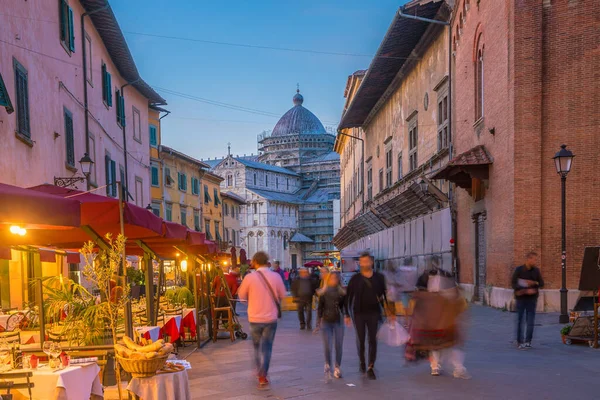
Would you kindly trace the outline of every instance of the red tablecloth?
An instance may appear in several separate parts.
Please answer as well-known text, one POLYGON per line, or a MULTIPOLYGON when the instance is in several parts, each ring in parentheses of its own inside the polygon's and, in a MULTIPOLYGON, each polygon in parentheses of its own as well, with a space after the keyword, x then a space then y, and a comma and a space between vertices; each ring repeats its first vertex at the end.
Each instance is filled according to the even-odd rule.
POLYGON ((196 311, 195 307, 190 309, 184 309, 184 315, 181 324, 180 335, 185 338, 185 328, 189 329, 191 337, 194 338, 196 337, 196 311))
POLYGON ((173 343, 180 339, 180 331, 182 318, 179 314, 175 316, 171 316, 167 317, 166 323, 161 329, 163 337, 168 335, 169 342, 173 343))

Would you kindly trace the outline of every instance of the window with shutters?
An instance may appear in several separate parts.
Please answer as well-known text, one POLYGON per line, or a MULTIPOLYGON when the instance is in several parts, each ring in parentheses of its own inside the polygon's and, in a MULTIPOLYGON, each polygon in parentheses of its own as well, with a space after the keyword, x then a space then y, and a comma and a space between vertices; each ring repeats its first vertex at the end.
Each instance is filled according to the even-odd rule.
POLYGON ((178 171, 178 189, 181 191, 186 192, 187 190, 187 175, 182 173, 179 173, 178 171))
POLYGON ((150 146, 152 147, 156 147, 158 146, 157 127, 153 125, 149 125, 149 138, 150 146))
POLYGON ((367 200, 372 200, 373 196, 373 178, 372 167, 373 166, 369 165, 367 171, 367 200))
POLYGON ((165 167, 165 185, 168 187, 172 187, 174 181, 172 177, 170 168, 169 167, 165 167))
POLYGON ((397 180, 399 181, 401 180, 403 176, 402 157, 402 152, 400 151, 398 155, 397 162, 397 180))
POLYGON ((31 139, 30 124, 29 97, 28 88, 28 71, 14 58, 15 84, 16 90, 17 132, 28 139, 31 139))
POLYGON ((209 204, 211 200, 211 198, 209 194, 209 189, 207 185, 204 185, 204 202, 205 204, 209 204))
POLYGON ((209 219, 205 219, 205 225, 204 227, 205 231, 205 235, 208 240, 212 240, 213 238, 212 233, 211 235, 210 221, 209 219))
POLYGON ((224 216, 229 216, 229 207, 227 203, 224 203, 223 206, 223 212, 224 216))
POLYGON ((0 106, 5 108, 6 112, 9 114, 15 111, 14 110, 14 109, 7 90, 3 79, 1 73, 0 74, 0 106))
POLYGON ((180 205, 180 211, 181 225, 187 226, 187 206, 184 205, 180 205))
POLYGON ((166 203, 165 208, 165 219, 170 222, 172 222, 172 204, 170 203, 166 203))
POLYGON ((60 24, 59 28, 60 30, 60 42, 64 48, 69 54, 75 52, 74 22, 74 16, 72 8, 68 4, 66 0, 59 0, 59 14, 60 24))
POLYGON ((214 193, 213 191, 214 197, 214 205, 217 206, 222 203, 221 202, 219 197, 219 193, 217 188, 214 188, 214 193))
POLYGON ((191 180, 192 190, 192 194, 194 195, 198 195, 200 194, 199 190, 200 186, 199 180, 196 178, 192 177, 191 180))
POLYGON ((411 171, 415 170, 418 166, 418 128, 416 114, 415 117, 410 120, 409 125, 409 170, 411 171))
POLYGON ((222 241, 222 238, 220 232, 220 223, 216 221, 214 222, 215 228, 215 237, 217 241, 222 241))
POLYGON ((125 117, 125 107, 124 98, 121 94, 120 90, 116 90, 115 92, 116 106, 116 110, 117 122, 121 127, 125 127, 126 126, 125 117))
POLYGON ((158 187, 160 186, 159 177, 159 169, 158 165, 153 163, 152 165, 151 163, 151 185, 154 187, 158 187))
POLYGON ((104 104, 108 107, 112 107, 112 81, 111 74, 108 72, 106 63, 102 63, 101 74, 102 72, 102 90, 103 100, 104 104))
POLYGON ((379 170, 379 192, 383 191, 384 187, 384 172, 383 168, 379 170))
POLYGON ((201 231, 200 220, 200 213, 198 209, 194 209, 193 211, 194 225, 194 229, 197 231, 201 231))
POLYGON ((132 106, 133 122, 133 134, 134 140, 142 144, 141 126, 140 111, 136 108, 132 106))
POLYGON ((229 243, 230 241, 230 233, 228 229, 224 229, 225 241, 225 242, 229 243))
POLYGON ((105 161, 106 191, 107 195, 113 197, 117 197, 116 172, 116 161, 112 160, 110 154, 105 154, 105 161))
POLYGON ((155 215, 159 217, 161 216, 160 213, 160 203, 152 201, 154 202, 151 203, 152 211, 154 214, 155 215))
POLYGON ((438 103, 437 112, 437 147, 438 151, 448 148, 451 138, 451 134, 448 129, 449 117, 448 91, 447 84, 437 86, 440 87, 436 89, 437 93, 438 103))
POLYGON ((66 165, 70 167, 75 168, 75 154, 74 143, 73 120, 73 115, 68 109, 64 108, 64 121, 65 131, 66 153, 66 165))
POLYGON ((233 177, 232 175, 228 175, 227 178, 227 187, 229 187, 233 186, 233 177))
POLYGON ((386 150, 386 172, 385 170, 386 178, 386 183, 385 187, 388 188, 392 185, 392 177, 393 167, 392 149, 390 148, 386 150))

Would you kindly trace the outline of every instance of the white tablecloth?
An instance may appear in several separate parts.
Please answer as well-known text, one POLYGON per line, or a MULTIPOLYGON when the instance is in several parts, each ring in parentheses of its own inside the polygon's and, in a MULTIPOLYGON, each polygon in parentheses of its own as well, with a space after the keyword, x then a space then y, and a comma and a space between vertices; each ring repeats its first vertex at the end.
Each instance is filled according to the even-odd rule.
MULTIPOLYGON (((31 380, 34 384, 32 391, 32 396, 33 400, 52 400, 56 399, 77 400, 89 399, 91 394, 103 397, 103 388, 98 376, 100 369, 96 363, 79 366, 71 366, 56 372, 46 366, 34 370, 31 380)), ((28 396, 27 389, 21 389, 16 391, 26 397, 28 396)), ((16 370, 20 372, 25 370, 16 370)))
POLYGON ((187 371, 179 371, 179 372, 160 374, 147 378, 132 378, 127 388, 131 392, 139 396, 141 400, 191 400, 190 388, 189 385, 187 371))
POLYGON ((160 326, 145 326, 141 327, 134 327, 134 338, 137 340, 142 337, 152 340, 152 342, 158 341, 160 334, 160 326))

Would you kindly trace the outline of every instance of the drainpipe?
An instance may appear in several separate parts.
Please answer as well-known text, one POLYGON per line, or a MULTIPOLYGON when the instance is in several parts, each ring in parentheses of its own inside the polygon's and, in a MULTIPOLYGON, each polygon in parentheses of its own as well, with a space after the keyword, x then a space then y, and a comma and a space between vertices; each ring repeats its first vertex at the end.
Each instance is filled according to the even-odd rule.
MULTIPOLYGON (((398 12, 398 17, 411 19, 427 23, 442 25, 448 27, 448 101, 449 105, 448 122, 448 129, 450 133, 449 150, 449 160, 452 160, 454 151, 453 144, 454 135, 452 131, 453 110, 452 93, 452 24, 448 21, 443 21, 420 17, 415 15, 403 14, 403 7, 401 7, 398 12)), ((459 270, 457 252, 457 234, 456 213, 456 209, 454 201, 454 194, 449 184, 449 198, 451 217, 451 234, 454 241, 451 252, 452 256, 452 268, 455 269, 455 277, 458 282, 459 270)))
MULTIPOLYGON (((125 191, 127 195, 125 199, 126 203, 129 199, 130 193, 129 195, 128 174, 128 164, 127 147, 126 128, 125 124, 122 128, 123 139, 124 157, 125 181, 125 191)), ((120 93, 124 99, 124 88, 130 85, 141 81, 141 78, 128 82, 121 86, 120 93)), ((124 116, 125 114, 125 110, 123 110, 124 116)))
MULTIPOLYGON (((83 76, 84 98, 84 109, 85 117, 84 115, 85 127, 85 135, 86 153, 90 154, 89 137, 89 127, 88 104, 88 92, 87 77, 88 73, 87 68, 87 51, 86 47, 85 30, 85 17, 104 10, 110 6, 107 1, 104 6, 89 12, 84 12, 81 16, 80 20, 81 24, 81 31, 82 53, 83 76)), ((88 179, 86 180, 87 190, 91 189, 90 188, 90 180, 88 179)))

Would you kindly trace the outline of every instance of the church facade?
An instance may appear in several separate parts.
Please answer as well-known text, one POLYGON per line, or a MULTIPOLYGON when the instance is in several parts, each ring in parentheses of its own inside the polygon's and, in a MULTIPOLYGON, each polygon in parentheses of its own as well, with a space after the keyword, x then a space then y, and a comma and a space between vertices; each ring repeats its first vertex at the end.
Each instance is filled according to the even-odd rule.
POLYGON ((332 242, 334 233, 334 209, 340 198, 340 178, 339 155, 333 151, 335 136, 327 131, 317 117, 303 106, 303 97, 298 91, 293 98, 293 107, 282 116, 272 131, 258 135, 258 157, 237 157, 230 154, 221 159, 205 160, 212 168, 212 172, 222 177, 221 191, 234 193, 246 201, 241 210, 241 228, 239 234, 241 244, 250 256, 260 250, 267 251, 273 260, 279 260, 285 268, 297 267, 308 261, 322 259, 324 254, 336 250, 332 242))

